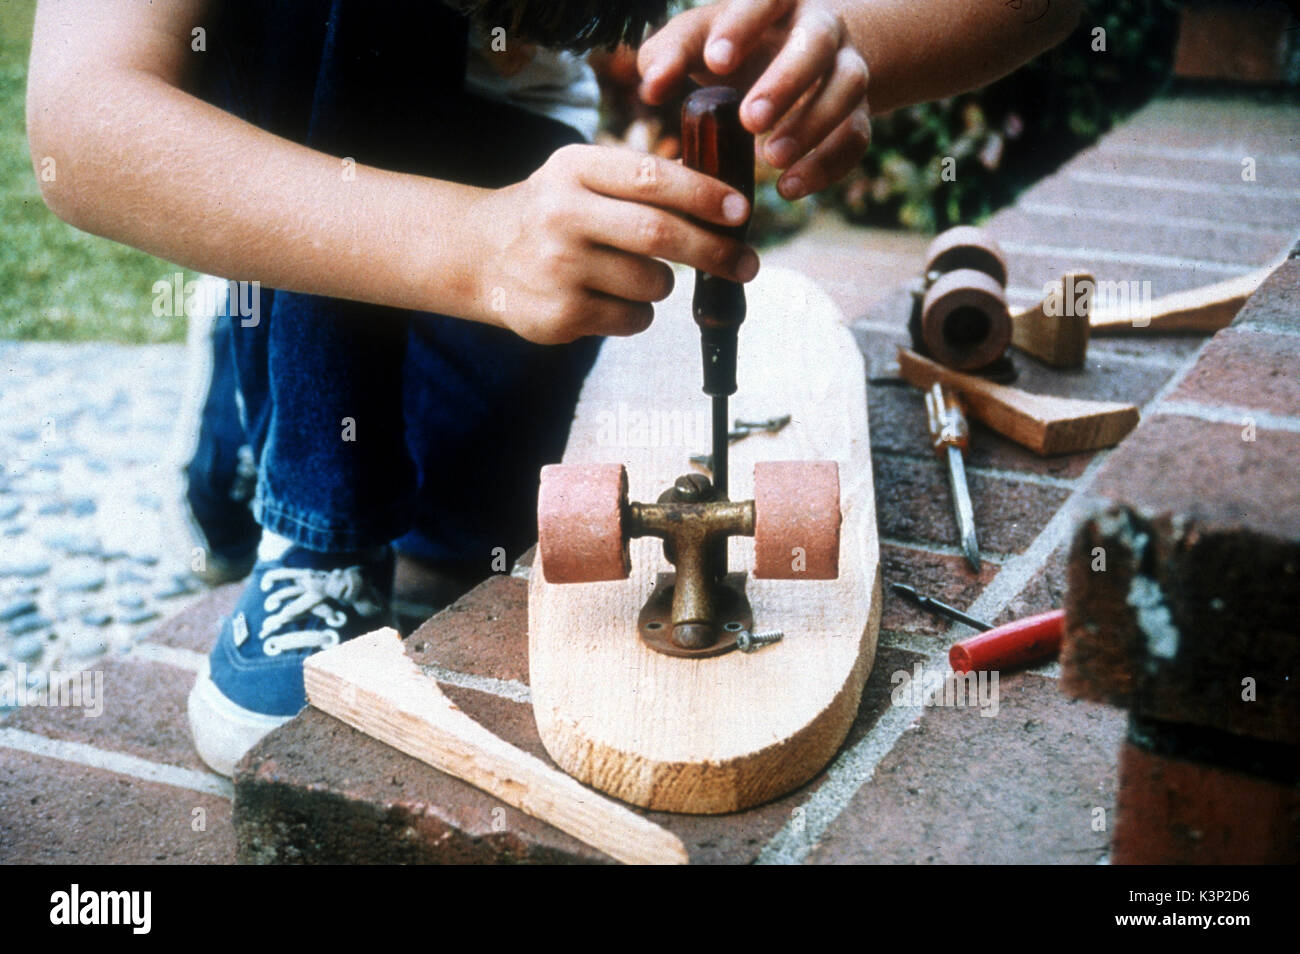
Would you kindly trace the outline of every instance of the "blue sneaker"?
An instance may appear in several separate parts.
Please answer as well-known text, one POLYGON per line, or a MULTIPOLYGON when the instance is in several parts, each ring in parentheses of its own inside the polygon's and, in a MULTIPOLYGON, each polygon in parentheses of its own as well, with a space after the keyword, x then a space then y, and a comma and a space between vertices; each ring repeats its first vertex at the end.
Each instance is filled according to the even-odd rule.
POLYGON ((188 710, 194 744, 203 761, 220 774, 231 776, 236 763, 262 737, 294 716, 306 703, 302 663, 311 654, 393 623, 390 606, 393 557, 390 547, 368 555, 324 554, 289 545, 268 534, 258 561, 232 614, 223 621, 205 672, 200 674, 189 697, 188 710))

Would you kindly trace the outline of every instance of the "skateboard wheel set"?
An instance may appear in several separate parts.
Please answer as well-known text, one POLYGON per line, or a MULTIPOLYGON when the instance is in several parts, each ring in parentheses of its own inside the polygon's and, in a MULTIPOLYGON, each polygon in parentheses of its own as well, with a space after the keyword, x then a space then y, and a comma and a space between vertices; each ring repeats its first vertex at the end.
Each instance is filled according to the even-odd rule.
MULTIPOLYGON (((617 464, 550 464, 542 470, 539 497, 539 547, 547 583, 585 583, 626 579, 631 569, 627 542, 642 533, 629 518, 626 468, 617 464)), ((765 462, 755 464, 752 532, 755 542, 754 576, 759 579, 834 579, 838 573, 840 518, 838 465, 832 461, 765 462)))

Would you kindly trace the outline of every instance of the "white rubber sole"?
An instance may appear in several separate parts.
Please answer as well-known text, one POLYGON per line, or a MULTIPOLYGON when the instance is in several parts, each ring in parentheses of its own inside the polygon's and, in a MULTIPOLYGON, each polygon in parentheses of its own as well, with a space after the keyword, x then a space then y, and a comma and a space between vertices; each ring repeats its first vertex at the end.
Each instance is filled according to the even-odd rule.
POLYGON ((271 731, 289 721, 290 716, 273 716, 247 710, 226 698, 214 684, 205 668, 198 677, 188 699, 188 714, 193 742, 200 757, 212 770, 224 776, 231 777, 238 762, 257 742, 271 731))

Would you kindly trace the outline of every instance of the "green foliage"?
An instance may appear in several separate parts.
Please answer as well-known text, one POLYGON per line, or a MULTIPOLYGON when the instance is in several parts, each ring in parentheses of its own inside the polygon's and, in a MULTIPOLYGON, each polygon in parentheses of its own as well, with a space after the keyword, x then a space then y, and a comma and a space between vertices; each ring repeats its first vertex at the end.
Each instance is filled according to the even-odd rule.
POLYGON ((39 340, 110 340, 129 344, 184 340, 184 320, 152 315, 153 283, 177 272, 176 267, 117 243, 80 232, 53 216, 41 198, 25 135, 24 106, 27 61, 34 4, 31 0, 0 0, 0 285, 0 338, 39 340))
POLYGON ((1089 4, 1076 31, 1060 45, 1005 78, 975 92, 899 110, 873 122, 873 147, 858 169, 824 197, 824 202, 842 210, 851 220, 931 231, 979 219, 1010 201, 1024 187, 1048 173, 1140 105, 1167 82, 1177 21, 1173 0, 1104 0, 1089 4), (1104 30, 1104 50, 1096 49, 1098 28, 1104 30))

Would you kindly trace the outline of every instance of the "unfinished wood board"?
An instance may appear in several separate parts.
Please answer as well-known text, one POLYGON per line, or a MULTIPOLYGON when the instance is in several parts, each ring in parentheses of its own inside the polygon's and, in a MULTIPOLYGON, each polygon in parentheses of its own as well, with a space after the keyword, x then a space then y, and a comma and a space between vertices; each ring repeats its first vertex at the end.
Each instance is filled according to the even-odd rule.
POLYGON ((1094 307, 1091 323, 1092 333, 1098 335, 1144 334, 1173 332, 1190 333, 1214 333, 1230 325, 1243 304, 1272 272, 1277 265, 1272 265, 1217 283, 1161 296, 1151 300, 1149 308, 1138 308, 1134 305, 1094 307))
POLYGON ((363 732, 431 766, 463 780, 593 846, 622 862, 642 864, 682 864, 689 860, 679 838, 623 806, 585 788, 527 752, 508 743, 463 713, 405 653, 398 632, 384 628, 308 658, 303 669, 309 703, 363 732))
POLYGON ((928 389, 937 380, 961 394, 971 416, 1012 440, 1042 455, 1061 454, 1100 449, 1117 443, 1135 427, 1139 419, 1138 409, 1132 404, 1094 401, 1034 394, 975 376, 953 371, 925 358, 906 348, 899 348, 899 365, 902 376, 917 388, 928 389))
MULTIPOLYGON (((657 809, 698 813, 730 812, 777 797, 805 782, 833 757, 853 721, 873 661, 880 610, 880 579, 863 360, 837 309, 816 285, 798 273, 772 268, 748 286, 749 315, 740 332, 739 391, 731 400, 732 418, 763 419, 789 413, 793 420, 778 434, 757 434, 731 445, 731 499, 752 499, 755 461, 831 459, 839 463, 843 517, 838 579, 829 581, 753 580, 746 586, 757 629, 784 631, 786 639, 752 654, 732 653, 704 660, 664 656, 644 646, 636 635, 636 618, 660 571, 671 571, 657 539, 632 540, 632 574, 628 581, 581 584, 547 584, 540 558, 531 571, 529 601, 530 677, 535 716, 543 742, 554 760, 577 778, 626 801, 657 809)), ((564 461, 625 463, 632 500, 653 500, 710 447, 710 400, 702 394, 698 331, 691 317, 692 275, 679 270, 675 295, 657 308, 656 322, 643 336, 608 340, 582 392, 564 461)), ((748 571, 755 561, 752 538, 730 540, 729 569, 748 571)))
POLYGON ((1094 278, 1086 272, 1069 272, 1059 281, 1055 282, 1042 302, 1033 307, 1012 315, 1012 345, 1052 366, 1062 368, 1081 368, 1085 363, 1090 332, 1090 305, 1092 292, 1084 289, 1095 288, 1094 278))

